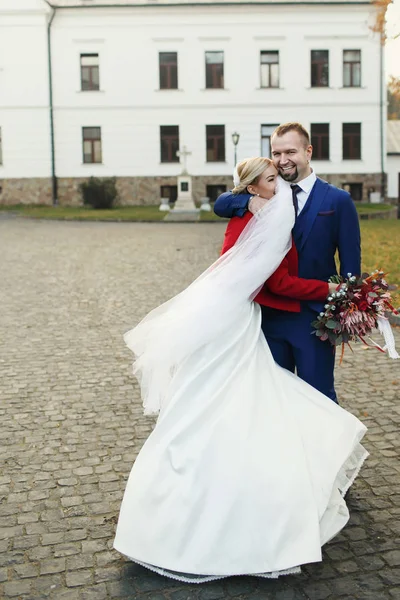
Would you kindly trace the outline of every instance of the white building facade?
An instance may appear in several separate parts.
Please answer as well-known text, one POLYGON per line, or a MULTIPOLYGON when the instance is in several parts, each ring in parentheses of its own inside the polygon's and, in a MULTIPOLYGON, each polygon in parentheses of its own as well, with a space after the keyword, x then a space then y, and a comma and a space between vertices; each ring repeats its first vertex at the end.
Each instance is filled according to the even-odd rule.
POLYGON ((0 0, 0 187, 0 203, 38 202, 68 204, 80 203, 78 184, 90 176, 116 177, 122 204, 158 204, 161 196, 174 197, 180 166, 175 152, 185 146, 192 153, 186 158, 196 201, 206 195, 212 198, 232 186, 233 159, 269 153, 269 137, 275 126, 286 121, 301 121, 311 132, 314 149, 313 166, 318 175, 351 192, 355 200, 367 199, 371 191, 380 191, 385 176, 386 98, 383 104, 382 53, 378 37, 369 29, 374 17, 371 4, 364 0, 348 2, 221 1, 217 3, 164 0, 141 1, 79 0, 17 0, 0 0), (232 141, 232 133, 241 134, 236 149, 232 141))

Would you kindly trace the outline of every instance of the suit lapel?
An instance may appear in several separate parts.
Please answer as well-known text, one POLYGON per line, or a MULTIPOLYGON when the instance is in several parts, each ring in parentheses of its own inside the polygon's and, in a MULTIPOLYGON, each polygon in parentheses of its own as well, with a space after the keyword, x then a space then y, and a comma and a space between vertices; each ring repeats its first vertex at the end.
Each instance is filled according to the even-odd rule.
POLYGON ((328 192, 329 188, 328 184, 317 178, 314 187, 311 192, 312 196, 309 200, 310 200, 310 204, 308 208, 307 213, 305 216, 305 222, 303 225, 300 246, 298 250, 302 249, 309 235, 315 221, 317 215, 320 210, 322 204, 328 192))

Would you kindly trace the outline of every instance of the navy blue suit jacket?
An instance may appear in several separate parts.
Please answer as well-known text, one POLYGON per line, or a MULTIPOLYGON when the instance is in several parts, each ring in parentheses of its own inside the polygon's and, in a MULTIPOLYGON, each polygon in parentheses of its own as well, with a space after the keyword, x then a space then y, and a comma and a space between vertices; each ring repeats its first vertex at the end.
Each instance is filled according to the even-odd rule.
MULTIPOLYGON (((346 277, 349 273, 354 274, 361 274, 361 255, 359 222, 357 212, 350 195, 345 191, 337 188, 318 178, 292 232, 298 253, 299 265, 299 277, 310 279, 317 279, 326 281, 337 272, 335 261, 335 254, 338 249, 340 264, 340 274, 346 277)), ((243 194, 235 195, 227 191, 216 200, 214 208, 215 213, 221 217, 243 216, 247 209, 250 194, 243 194)), ((306 303, 315 310, 321 310, 323 304, 315 302, 306 303)))

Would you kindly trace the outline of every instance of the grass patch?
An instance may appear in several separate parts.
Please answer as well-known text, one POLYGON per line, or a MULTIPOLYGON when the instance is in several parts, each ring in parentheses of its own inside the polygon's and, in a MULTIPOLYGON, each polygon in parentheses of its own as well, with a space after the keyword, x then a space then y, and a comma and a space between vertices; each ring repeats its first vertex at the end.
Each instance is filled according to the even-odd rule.
POLYGON ((213 211, 200 211, 200 221, 209 222, 213 222, 217 221, 222 222, 228 222, 229 219, 224 219, 217 216, 213 211))
MULTIPOLYGON (((159 221, 164 218, 165 213, 159 210, 159 206, 131 206, 117 207, 110 209, 93 209, 89 207, 82 207, 35 205, 22 205, 0 205, 0 211, 16 212, 23 216, 46 219, 94 220, 111 221, 115 220, 122 221, 159 221)), ((382 212, 392 209, 393 206, 386 204, 379 204, 357 203, 356 208, 359 214, 382 212)), ((200 211, 200 221, 220 221, 213 211, 208 212, 200 211)))
POLYGON ((390 283, 398 286, 399 290, 392 293, 395 307, 400 307, 400 220, 377 220, 368 220, 360 222, 362 241, 362 269, 367 272, 380 268, 384 269, 389 273, 387 278, 390 283))
POLYGON ((364 203, 360 203, 356 202, 355 205, 358 213, 361 214, 381 212, 385 212, 394 208, 396 208, 392 205, 388 204, 378 204, 364 203))
MULTIPOLYGON (((89 207, 52 206, 40 205, 14 205, 10 206, 0 206, 0 211, 15 212, 22 216, 33 218, 63 220, 113 221, 162 221, 167 214, 159 210, 159 206, 135 206, 117 207, 110 209, 93 209, 89 207)), ((226 220, 217 217, 213 211, 200 211, 200 221, 209 222, 226 220)))
POLYGON ((0 207, 0 211, 4 208, 8 211, 18 212, 22 216, 45 219, 104 221, 159 221, 163 219, 166 213, 160 212, 158 206, 139 206, 117 207, 110 209, 95 209, 88 207, 53 206, 33 205, 18 205, 14 206, 0 207))

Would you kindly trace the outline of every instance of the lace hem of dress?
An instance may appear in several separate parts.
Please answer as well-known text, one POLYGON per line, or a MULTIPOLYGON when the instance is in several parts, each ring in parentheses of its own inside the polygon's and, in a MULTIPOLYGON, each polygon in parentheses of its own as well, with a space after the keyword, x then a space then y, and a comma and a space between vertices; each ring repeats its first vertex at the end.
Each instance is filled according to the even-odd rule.
POLYGON ((188 574, 177 572, 162 568, 146 563, 140 561, 127 556, 131 561, 160 575, 176 580, 189 583, 199 584, 234 576, 250 576, 273 579, 277 579, 281 576, 301 573, 301 567, 294 567, 289 569, 267 573, 232 574, 230 575, 204 575, 188 574))
POLYGON ((338 487, 343 498, 344 498, 347 492, 357 477, 365 461, 369 457, 369 453, 359 442, 346 462, 337 478, 338 487))

